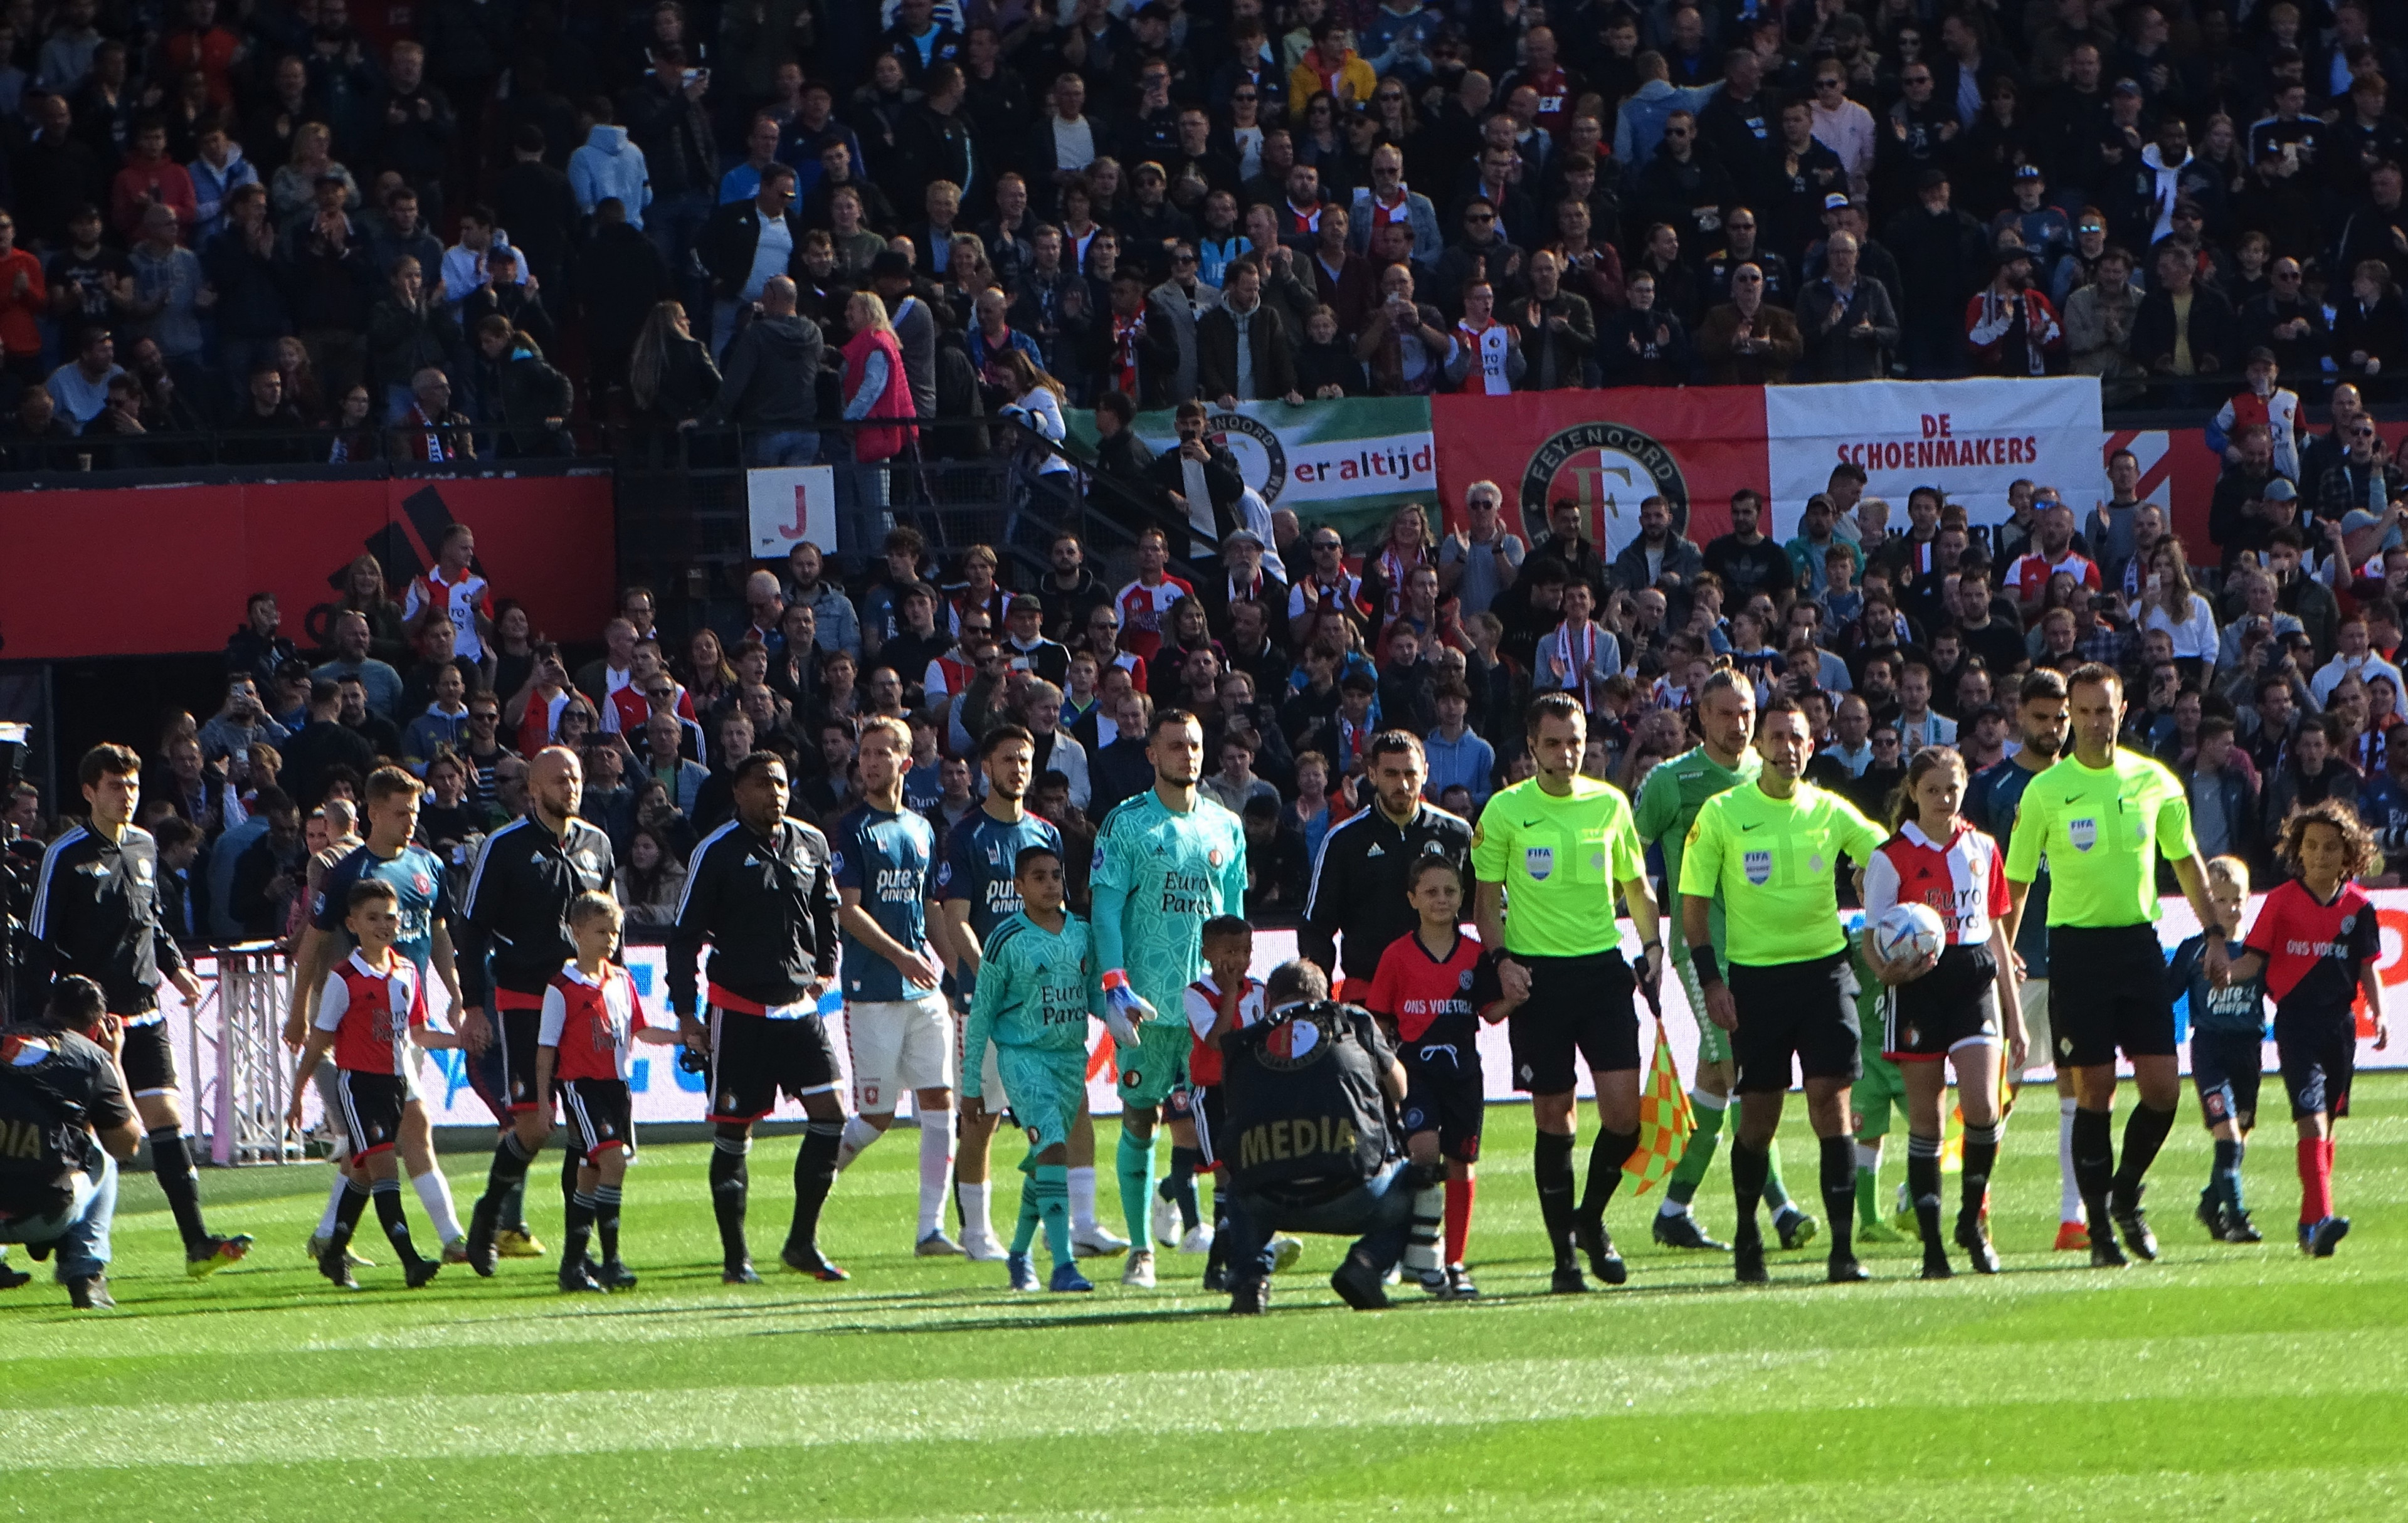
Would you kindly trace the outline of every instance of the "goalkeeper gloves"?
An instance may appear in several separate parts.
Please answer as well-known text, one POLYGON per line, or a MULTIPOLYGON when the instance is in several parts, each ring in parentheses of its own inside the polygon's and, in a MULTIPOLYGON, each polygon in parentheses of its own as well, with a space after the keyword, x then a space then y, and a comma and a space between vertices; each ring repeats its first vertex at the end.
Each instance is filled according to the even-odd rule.
POLYGON ((1102 980, 1105 1000, 1104 1019, 1116 1042, 1125 1047, 1139 1042, 1138 1025, 1155 1016, 1154 1007, 1133 991, 1125 970, 1114 969, 1106 972, 1102 980))

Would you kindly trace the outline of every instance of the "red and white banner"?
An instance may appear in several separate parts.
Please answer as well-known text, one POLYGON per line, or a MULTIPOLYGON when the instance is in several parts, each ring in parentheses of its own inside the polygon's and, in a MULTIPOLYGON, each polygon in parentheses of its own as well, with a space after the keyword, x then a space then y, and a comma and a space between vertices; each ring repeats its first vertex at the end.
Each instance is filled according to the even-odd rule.
POLYGON ((15 493, 0 498, 0 633, 9 658, 34 660, 212 652, 242 623, 250 593, 273 591, 283 614, 282 632, 308 649, 317 642, 309 612, 336 598, 347 566, 363 552, 377 555, 396 599, 412 578, 434 565, 441 534, 456 521, 475 529, 478 564, 494 586, 524 606, 538 633, 557 639, 591 639, 611 613, 615 589, 615 516, 610 474, 605 470, 568 475, 181 485, 15 493))

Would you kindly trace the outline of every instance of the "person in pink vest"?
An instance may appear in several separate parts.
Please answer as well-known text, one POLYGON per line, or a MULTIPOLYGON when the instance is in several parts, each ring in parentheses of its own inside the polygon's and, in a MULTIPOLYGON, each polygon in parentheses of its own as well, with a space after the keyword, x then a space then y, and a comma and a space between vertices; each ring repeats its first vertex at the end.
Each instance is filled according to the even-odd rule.
POLYGON ((847 305, 847 324, 854 335, 843 345, 843 415, 846 421, 866 424, 853 436, 853 489, 854 534, 848 539, 851 545, 866 545, 882 537, 886 527, 883 511, 888 502, 888 474, 883 463, 918 448, 917 423, 878 424, 874 420, 917 417, 902 354, 883 300, 872 292, 855 292, 847 305))

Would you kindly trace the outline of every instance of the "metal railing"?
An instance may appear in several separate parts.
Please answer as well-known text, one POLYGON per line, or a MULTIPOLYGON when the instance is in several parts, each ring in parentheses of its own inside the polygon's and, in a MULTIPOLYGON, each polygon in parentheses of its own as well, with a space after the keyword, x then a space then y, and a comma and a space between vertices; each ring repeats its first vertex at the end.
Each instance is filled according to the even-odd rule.
POLYGON ((204 1000, 193 1013, 187 1034, 197 1123, 207 1130, 209 1159, 221 1167, 299 1161, 308 1156, 302 1140, 289 1133, 285 1121, 290 1066, 281 1035, 290 995, 290 967, 284 953, 272 941, 251 941, 210 949, 195 959, 195 975, 204 984, 204 1000))

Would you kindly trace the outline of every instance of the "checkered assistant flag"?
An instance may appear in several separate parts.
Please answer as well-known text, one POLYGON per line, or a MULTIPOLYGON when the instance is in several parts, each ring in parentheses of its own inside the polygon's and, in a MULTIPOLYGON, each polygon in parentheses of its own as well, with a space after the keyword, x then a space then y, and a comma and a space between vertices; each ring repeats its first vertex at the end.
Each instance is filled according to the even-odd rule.
POLYGON ((1656 1021, 1655 1049, 1646 1084, 1640 1099, 1638 1142, 1623 1171, 1635 1181, 1635 1192, 1642 1194, 1672 1173, 1695 1128, 1694 1119, 1661 1018, 1656 1021))

